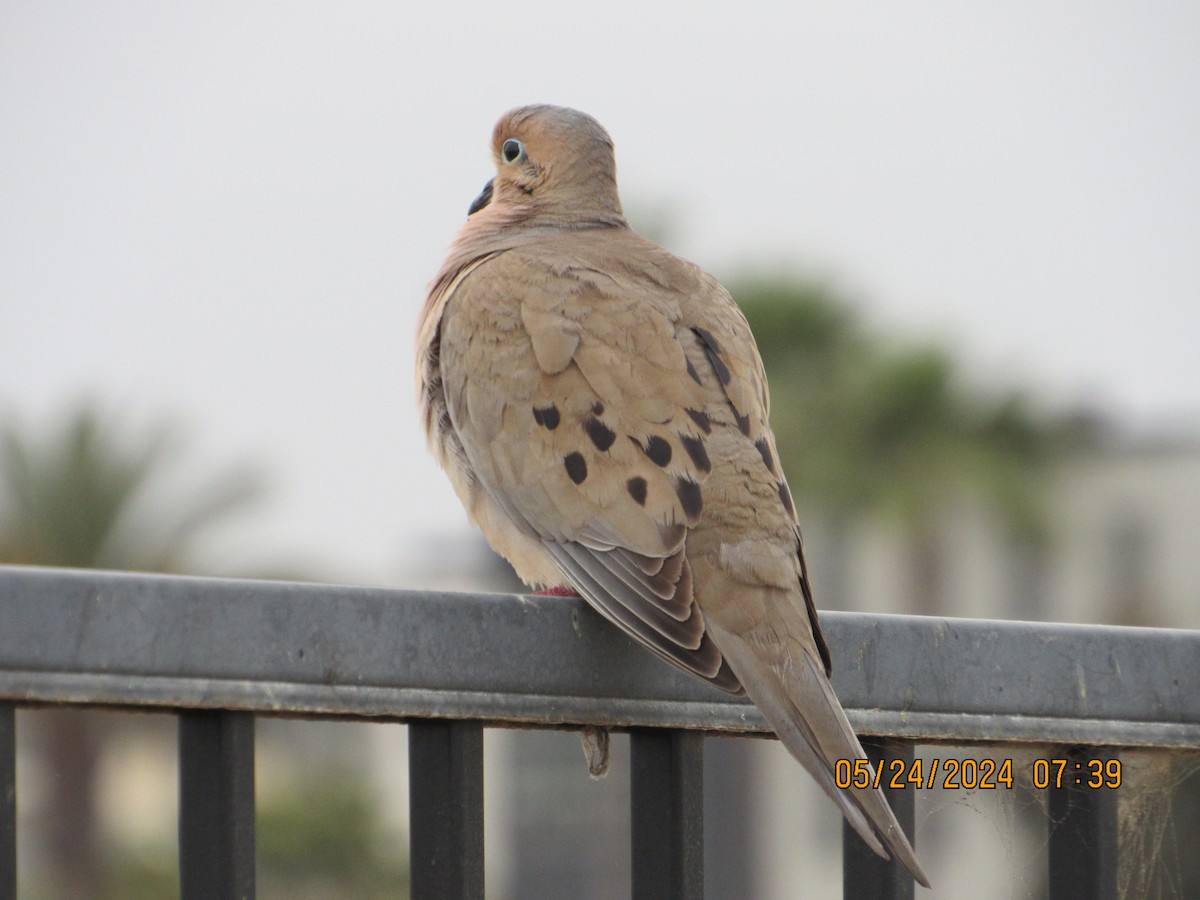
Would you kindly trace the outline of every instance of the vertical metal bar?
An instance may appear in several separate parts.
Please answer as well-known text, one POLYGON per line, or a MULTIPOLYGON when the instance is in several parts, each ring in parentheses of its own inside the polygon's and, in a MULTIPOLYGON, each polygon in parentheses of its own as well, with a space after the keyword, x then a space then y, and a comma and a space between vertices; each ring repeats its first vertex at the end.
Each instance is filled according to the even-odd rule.
POLYGON ((483 786, 483 726, 475 721, 415 720, 409 723, 410 843, 410 897, 414 900, 482 900, 484 893, 483 786))
POLYGON ((706 896, 715 900, 733 900, 761 897, 764 891, 759 882, 758 874, 755 787, 762 774, 758 769, 758 756, 750 740, 731 737, 704 741, 704 798, 705 810, 704 833, 705 860, 704 871, 706 896))
POLYGON ((15 706, 10 703, 0 703, 0 900, 16 900, 16 852, 17 842, 16 827, 16 747, 15 706))
POLYGON ((179 714, 179 843, 181 900, 253 900, 255 887, 254 716, 248 712, 216 711, 186 711, 179 714))
POLYGON ((631 731, 632 900, 703 900, 704 891, 703 788, 703 734, 679 730, 638 729, 631 731))
MULTIPOLYGON (((843 897, 867 900, 913 900, 915 881, 895 859, 885 860, 874 853, 847 822, 843 822, 843 897)), ((907 766, 914 758, 914 743, 907 741, 870 737, 861 739, 862 746, 875 766, 885 765, 884 774, 888 773, 887 764, 892 760, 903 760, 907 766)), ((883 792, 903 830, 911 839, 914 833, 915 817, 915 794, 912 789, 890 790, 884 778, 883 792)))
POLYGON ((1114 751, 1084 746, 1067 749, 1059 780, 1059 765, 1050 766, 1052 782, 1049 789, 1049 900, 1087 897, 1096 900, 1117 900, 1118 826, 1118 793, 1104 764, 1119 757, 1114 751))

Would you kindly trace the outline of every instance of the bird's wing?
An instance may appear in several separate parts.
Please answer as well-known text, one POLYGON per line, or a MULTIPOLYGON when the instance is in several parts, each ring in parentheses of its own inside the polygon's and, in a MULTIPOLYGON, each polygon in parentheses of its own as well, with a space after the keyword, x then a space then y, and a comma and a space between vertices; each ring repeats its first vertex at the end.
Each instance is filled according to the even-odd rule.
POLYGON ((444 309, 439 334, 439 360, 447 410, 473 476, 513 527, 540 541, 571 584, 604 615, 669 661, 731 692, 741 687, 708 634, 694 592, 684 538, 702 515, 704 485, 713 467, 706 450, 709 405, 725 401, 715 378, 702 385, 696 366, 708 366, 700 339, 682 319, 674 294, 618 267, 607 273, 544 246, 531 251, 508 251, 484 263, 457 284, 444 309))

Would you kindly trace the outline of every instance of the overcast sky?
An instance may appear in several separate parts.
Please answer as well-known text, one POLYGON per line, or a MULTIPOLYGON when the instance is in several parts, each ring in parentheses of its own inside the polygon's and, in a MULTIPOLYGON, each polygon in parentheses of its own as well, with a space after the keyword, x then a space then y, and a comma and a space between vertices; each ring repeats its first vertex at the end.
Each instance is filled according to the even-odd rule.
POLYGON ((1193 3, 797 3, 693 5, 525 3, 0 3, 0 409, 40 423, 81 393, 103 398, 135 424, 168 412, 187 425, 197 469, 249 457, 270 473, 271 502, 235 534, 245 558, 289 552, 330 560, 332 573, 351 581, 397 580, 421 534, 448 534, 466 519, 419 437, 413 398, 413 328, 426 284, 491 168, 487 140, 500 113, 528 101, 570 104, 594 114, 615 137, 625 204, 634 217, 666 217, 669 248, 726 277, 754 263, 826 275, 846 287, 881 331, 951 341, 976 377, 1033 387, 1053 402, 1099 404, 1134 422, 1200 418, 1200 5, 1193 3))

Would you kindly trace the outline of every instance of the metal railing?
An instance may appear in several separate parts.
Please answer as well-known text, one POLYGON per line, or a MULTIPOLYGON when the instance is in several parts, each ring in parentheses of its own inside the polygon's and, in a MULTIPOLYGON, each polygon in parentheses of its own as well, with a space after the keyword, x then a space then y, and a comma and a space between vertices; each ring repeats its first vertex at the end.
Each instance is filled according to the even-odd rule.
MULTIPOLYGON (((705 732, 759 733, 768 730, 754 706, 677 673, 633 644, 575 599, 507 595, 473 595, 0 566, 0 900, 16 898, 15 707, 38 704, 147 708, 175 712, 179 720, 181 894, 187 900, 254 896, 254 717, 262 715, 372 717, 406 721, 410 729, 410 885, 413 899, 483 897, 483 727, 491 725, 546 727, 594 725, 631 732, 632 896, 638 900, 703 897, 702 752, 705 732)), ((1113 759, 1122 747, 1200 748, 1200 632, 836 613, 821 617, 835 659, 834 686, 873 757, 908 759, 922 742, 1030 742, 1062 746, 1074 761, 1113 759)), ((1115 898, 1117 794, 1067 785, 1050 789, 1050 898, 1115 898)), ((913 883, 897 866, 878 859, 847 829, 844 839, 844 895, 857 898, 911 898, 913 883)), ((890 796, 903 826, 913 833, 913 790, 890 796)))

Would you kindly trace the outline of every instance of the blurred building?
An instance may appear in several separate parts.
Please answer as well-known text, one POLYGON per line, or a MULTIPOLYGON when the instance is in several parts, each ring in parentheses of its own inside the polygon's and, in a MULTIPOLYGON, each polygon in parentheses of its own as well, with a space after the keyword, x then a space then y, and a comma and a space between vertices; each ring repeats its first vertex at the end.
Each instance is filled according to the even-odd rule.
MULTIPOLYGON (((951 616, 1186 628, 1200 627, 1200 554, 1195 553, 1195 537, 1200 534, 1200 437, 1181 436, 1172 438, 1110 437, 1063 461, 1046 484, 1045 533, 1037 539, 1013 534, 1002 522, 971 501, 947 510, 936 529, 949 602, 936 612, 951 616)), ((855 528, 847 552, 848 608, 872 612, 909 613, 921 611, 926 598, 911 596, 911 579, 896 576, 906 570, 908 548, 901 528, 886 521, 864 521, 855 528)), ((814 579, 820 592, 823 564, 820 551, 823 535, 806 530, 814 579)))
POLYGON ((1200 532, 1200 437, 1115 439, 1102 451, 1080 458, 1064 468, 1057 481, 1052 510, 1054 544, 1044 567, 1048 619, 1196 629, 1200 626, 1200 556, 1195 545, 1200 532))

